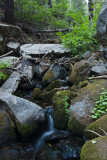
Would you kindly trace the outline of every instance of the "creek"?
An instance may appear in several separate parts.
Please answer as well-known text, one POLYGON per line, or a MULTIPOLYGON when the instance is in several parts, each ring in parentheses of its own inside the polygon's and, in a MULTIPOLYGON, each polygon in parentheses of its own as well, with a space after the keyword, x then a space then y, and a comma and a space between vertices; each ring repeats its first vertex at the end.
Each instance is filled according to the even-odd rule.
POLYGON ((41 160, 41 153, 45 153, 44 154, 42 158, 44 160, 47 156, 47 159, 57 160, 79 160, 80 155, 81 147, 82 146, 84 142, 82 137, 77 137, 73 135, 71 135, 68 131, 58 130, 54 128, 53 113, 53 107, 51 106, 49 107, 47 107, 44 111, 47 117, 48 123, 47 128, 46 126, 46 131, 44 131, 42 135, 36 140, 35 144, 35 148, 36 156, 37 154, 36 160, 41 160))

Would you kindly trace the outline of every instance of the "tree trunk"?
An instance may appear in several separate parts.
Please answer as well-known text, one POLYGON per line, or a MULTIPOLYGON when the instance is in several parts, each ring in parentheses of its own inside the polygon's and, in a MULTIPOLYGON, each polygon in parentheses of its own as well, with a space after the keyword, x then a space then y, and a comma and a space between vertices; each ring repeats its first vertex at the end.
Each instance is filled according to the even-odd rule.
POLYGON ((49 8, 52 8, 52 1, 50 0, 48 0, 48 4, 49 8))
POLYGON ((94 3, 93 5, 93 0, 88 0, 88 6, 89 16, 89 20, 91 23, 93 16, 93 10, 95 9, 93 7, 94 3))
POLYGON ((10 24, 14 24, 14 0, 5 0, 5 16, 4 20, 5 22, 10 24))

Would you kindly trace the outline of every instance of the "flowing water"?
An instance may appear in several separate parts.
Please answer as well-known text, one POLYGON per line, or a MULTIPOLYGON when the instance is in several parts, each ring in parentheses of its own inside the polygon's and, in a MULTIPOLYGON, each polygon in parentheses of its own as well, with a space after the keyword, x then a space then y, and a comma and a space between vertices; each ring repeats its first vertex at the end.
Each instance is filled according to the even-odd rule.
POLYGON ((44 133, 42 135, 35 145, 35 148, 36 154, 39 150, 45 143, 46 138, 50 135, 54 133, 54 124, 52 115, 53 111, 53 108, 51 107, 49 107, 45 109, 45 112, 47 116, 48 120, 48 131, 47 131, 44 133))

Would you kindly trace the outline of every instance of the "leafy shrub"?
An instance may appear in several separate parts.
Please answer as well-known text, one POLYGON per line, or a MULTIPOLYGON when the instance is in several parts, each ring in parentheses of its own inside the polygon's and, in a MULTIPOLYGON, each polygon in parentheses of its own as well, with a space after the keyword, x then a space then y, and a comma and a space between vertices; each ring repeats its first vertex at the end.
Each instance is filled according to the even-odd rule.
POLYGON ((10 66, 8 62, 2 63, 0 60, 0 79, 4 79, 9 78, 7 77, 9 76, 2 71, 8 67, 10 67, 10 66))
POLYGON ((69 113, 69 108, 68 110, 69 105, 68 101, 69 97, 67 96, 65 96, 63 100, 65 109, 66 117, 68 117, 69 113))
POLYGON ((73 19, 71 23, 72 29, 72 31, 71 32, 64 35, 65 34, 59 33, 57 34, 59 35, 61 39, 63 44, 67 47, 72 48, 72 53, 76 54, 80 53, 84 53, 85 51, 90 50, 92 51, 96 50, 97 47, 98 49, 99 43, 95 35, 96 35, 96 23, 101 6, 101 4, 97 5, 96 3, 97 6, 93 6, 96 8, 94 14, 94 16, 91 22, 90 23, 88 15, 84 15, 84 17, 82 12, 76 12, 78 13, 72 12, 71 13, 70 17, 72 17, 72 19, 73 19))
POLYGON ((103 87, 103 91, 104 90, 101 94, 100 97, 101 98, 97 101, 96 102, 94 109, 94 111, 92 111, 92 118, 97 119, 98 119, 103 115, 106 113, 107 113, 107 91, 106 89, 105 91, 103 87))

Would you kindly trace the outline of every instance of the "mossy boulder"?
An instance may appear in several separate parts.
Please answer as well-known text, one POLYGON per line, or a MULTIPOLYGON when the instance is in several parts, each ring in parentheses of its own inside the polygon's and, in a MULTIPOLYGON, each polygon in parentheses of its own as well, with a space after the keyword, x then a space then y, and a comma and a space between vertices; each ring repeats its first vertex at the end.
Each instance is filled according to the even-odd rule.
POLYGON ((77 88, 74 84, 70 89, 69 87, 70 91, 75 92, 77 92, 77 88))
POLYGON ((6 109, 7 112, 11 118, 13 123, 14 123, 16 128, 17 128, 17 132, 18 132, 22 140, 28 140, 28 138, 32 136, 32 135, 37 133, 37 132, 41 130, 41 126, 43 126, 45 121, 45 115, 43 110, 40 106, 22 98, 20 98, 10 94, 2 93, 0 91, 0 107, 4 109, 6 109))
POLYGON ((65 111, 65 106, 64 108, 65 105, 63 99, 59 99, 55 101, 54 101, 53 105, 54 111, 53 115, 54 123, 55 128, 60 129, 66 129, 67 127, 68 118, 65 111))
POLYGON ((32 97, 34 98, 32 99, 36 99, 40 98, 40 95, 42 91, 38 88, 34 88, 32 97))
POLYGON ((107 136, 102 136, 104 137, 100 137, 89 141, 85 143, 85 144, 82 148, 80 158, 82 160, 107 160, 107 136))
POLYGON ((76 93, 74 92, 69 91, 71 90, 62 90, 64 91, 59 91, 55 93, 52 99, 52 103, 53 102, 59 99, 64 99, 66 95, 68 98, 68 102, 70 102, 72 98, 73 99, 75 96, 76 98, 76 93))
POLYGON ((57 88, 53 89, 52 90, 48 92, 44 91, 44 92, 40 94, 40 99, 42 99, 42 101, 50 104, 52 100, 52 98, 57 91, 59 91, 59 89, 57 88))
POLYGON ((44 75, 42 80, 44 84, 48 84, 53 81, 59 79, 64 79, 66 77, 66 73, 64 69, 65 68, 63 68, 60 66, 54 64, 52 65, 51 66, 48 70, 44 75))
POLYGON ((49 91, 55 88, 59 88, 63 86, 67 85, 66 81, 62 80, 56 80, 52 82, 46 87, 46 91, 49 91))
POLYGON ((86 81, 80 82, 79 83, 79 87, 81 87, 82 88, 87 86, 89 82, 87 79, 86 81))
POLYGON ((10 118, 5 111, 0 111, 0 146, 1 146, 5 145, 4 146, 8 143, 11 143, 15 141, 15 132, 14 127, 12 123, 10 118))
MULTIPOLYGON (((67 127, 68 117, 68 116, 65 110, 65 102, 64 100, 67 95, 68 99, 66 101, 69 105, 70 100, 75 96, 70 90, 62 90, 64 91, 59 91, 55 93, 52 99, 52 101, 54 109, 54 114, 53 116, 54 120, 55 128, 60 129, 65 129, 67 127)), ((69 109, 69 106, 68 107, 69 109)))
POLYGON ((72 118, 71 116, 68 122, 68 129, 74 134, 76 134, 83 135, 84 131, 83 133, 84 129, 84 125, 81 124, 75 117, 76 116, 72 116, 72 118))
MULTIPOLYGON (((99 134, 104 136, 105 135, 103 131, 100 129, 103 129, 107 134, 107 115, 104 116, 92 123, 88 126, 87 126, 86 130, 91 130, 99 134)), ((97 135, 91 132, 85 132, 85 134, 86 138, 90 139, 98 137, 97 135)))
POLYGON ((93 122, 93 119, 91 117, 91 113, 94 108, 95 102, 98 100, 103 88, 107 89, 107 85, 106 80, 101 80, 91 83, 85 87, 80 89, 78 92, 78 96, 77 96, 73 99, 71 100, 70 111, 69 120, 68 125, 69 123, 68 128, 70 129, 71 133, 72 131, 76 133, 77 134, 82 134, 84 130, 89 124, 93 122), (80 129, 81 127, 82 132, 79 132, 77 127, 74 126, 77 126, 77 124, 80 129), (74 123, 73 121, 74 119, 74 123))
POLYGON ((69 77, 69 81, 74 84, 77 84, 81 81, 83 81, 87 79, 89 75, 91 66, 89 62, 85 60, 81 60, 80 62, 75 63, 73 67, 72 66, 72 71, 69 77))

